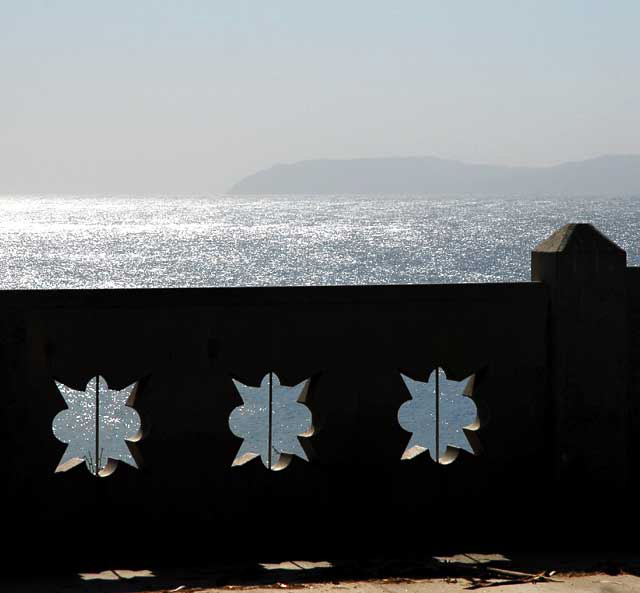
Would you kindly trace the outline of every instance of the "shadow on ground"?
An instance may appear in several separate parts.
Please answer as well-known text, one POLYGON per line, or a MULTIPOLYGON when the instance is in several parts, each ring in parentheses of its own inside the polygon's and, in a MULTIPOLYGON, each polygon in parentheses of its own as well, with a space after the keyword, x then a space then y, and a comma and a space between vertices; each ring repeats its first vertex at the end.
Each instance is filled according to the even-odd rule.
POLYGON ((167 570, 160 567, 147 567, 111 568, 73 574, 34 577, 27 575, 0 580, 0 591, 15 593, 118 593, 165 592, 187 593, 192 590, 217 588, 230 590, 251 587, 282 589, 304 588, 307 584, 319 584, 367 581, 401 582, 422 579, 466 579, 471 584, 503 579, 507 585, 513 581, 531 582, 525 575, 536 576, 540 579, 582 575, 595 573, 640 575, 640 554, 545 555, 541 554, 486 554, 470 553, 445 556, 432 556, 390 559, 374 558, 356 561, 328 560, 219 564, 167 570))

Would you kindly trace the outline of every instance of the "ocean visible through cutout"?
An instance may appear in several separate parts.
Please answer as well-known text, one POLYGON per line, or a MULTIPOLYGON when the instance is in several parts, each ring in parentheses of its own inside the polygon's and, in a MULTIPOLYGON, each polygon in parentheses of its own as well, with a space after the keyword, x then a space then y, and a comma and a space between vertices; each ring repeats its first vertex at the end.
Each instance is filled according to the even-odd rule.
POLYGON ((234 379, 234 384, 243 401, 243 405, 237 407, 230 413, 229 426, 233 434, 244 439, 232 465, 242 465, 259 456, 266 468, 274 470, 281 470, 288 466, 293 456, 297 456, 306 461, 310 460, 300 439, 313 435, 312 415, 305 403, 310 381, 306 380, 293 386, 282 385, 276 373, 267 373, 262 380, 260 386, 248 386, 234 379))
POLYGON ((55 471, 64 472, 84 462, 89 472, 97 476, 104 477, 113 473, 119 460, 138 469, 139 463, 138 456, 134 445, 129 445, 141 439, 141 422, 139 414, 132 406, 134 402, 138 383, 134 383, 121 390, 110 389, 105 379, 100 375, 89 380, 85 390, 76 390, 62 383, 56 382, 58 389, 68 408, 58 413, 54 419, 52 426, 55 437, 68 445, 55 471))
POLYGON ((398 412, 398 421, 401 427, 412 434, 411 438, 402 456, 403 460, 411 459, 427 450, 434 461, 445 464, 454 460, 459 450, 465 450, 471 453, 476 453, 463 429, 474 430, 478 428, 477 409, 475 402, 463 393, 468 377, 461 381, 448 379, 444 370, 438 367, 429 376, 426 382, 414 380, 407 376, 401 375, 404 382, 411 395, 411 399, 403 403, 398 412))

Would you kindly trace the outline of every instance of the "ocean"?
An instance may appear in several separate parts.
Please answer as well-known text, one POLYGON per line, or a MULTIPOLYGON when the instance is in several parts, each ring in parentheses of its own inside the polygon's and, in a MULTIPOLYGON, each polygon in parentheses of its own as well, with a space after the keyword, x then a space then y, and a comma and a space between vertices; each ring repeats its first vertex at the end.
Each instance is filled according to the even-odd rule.
MULTIPOLYGON (((612 197, 537 197, 513 198, 482 196, 254 196, 6 196, 0 197, 1 214, 0 289, 18 289, 393 284, 520 281, 530 279, 530 250, 557 228, 569 222, 590 222, 627 251, 629 265, 640 265, 640 196, 612 197)), ((258 405, 241 412, 235 430, 247 432, 248 415, 255 419, 258 436, 253 452, 266 458, 265 406, 258 405)), ((404 414, 403 425, 432 424, 419 443, 432 443, 433 402, 427 398, 404 414)), ((452 429, 442 433, 451 443, 460 438, 459 428, 469 417, 468 405, 455 405, 448 416, 452 429)), ((301 426, 305 412, 283 409, 274 426, 284 435, 287 425, 301 426)), ((70 428, 55 436, 91 443, 90 434, 74 435, 70 428)), ((126 421, 116 417, 108 419, 111 426, 126 421)), ((105 441, 105 449, 123 449, 105 441)), ((96 425, 88 415, 85 426, 96 425)), ((87 391, 87 407, 93 396, 87 391)))
POLYGON ((630 264, 640 263, 640 242, 636 237, 640 215, 640 197, 527 199, 409 196, 300 196, 254 197, 216 196, 188 197, 142 197, 0 196, 2 248, 0 252, 0 288, 92 288, 429 283, 513 281, 529 279, 530 249, 566 222, 591 222, 627 251, 630 264))

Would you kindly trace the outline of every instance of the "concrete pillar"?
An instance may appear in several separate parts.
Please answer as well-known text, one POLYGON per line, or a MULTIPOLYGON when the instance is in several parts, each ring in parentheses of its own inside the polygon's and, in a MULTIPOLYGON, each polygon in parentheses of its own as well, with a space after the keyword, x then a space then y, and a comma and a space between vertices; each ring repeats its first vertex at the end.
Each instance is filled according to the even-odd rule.
POLYGON ((550 392, 553 399, 555 434, 555 472, 563 490, 590 496, 597 492, 611 493, 622 490, 628 483, 628 417, 629 409, 627 395, 628 355, 628 336, 626 286, 626 252, 589 224, 567 224, 532 250, 532 280, 542 282, 548 287, 550 300, 549 337, 550 392))

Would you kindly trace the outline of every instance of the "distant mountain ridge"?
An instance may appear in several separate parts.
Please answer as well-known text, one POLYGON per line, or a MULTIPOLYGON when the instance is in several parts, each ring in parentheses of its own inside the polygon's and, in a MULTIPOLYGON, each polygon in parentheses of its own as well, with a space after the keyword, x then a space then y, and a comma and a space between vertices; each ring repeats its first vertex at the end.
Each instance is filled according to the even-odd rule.
POLYGON ((591 195, 640 195, 640 155, 609 155, 586 160, 545 167, 514 167, 473 164, 431 157, 375 158, 345 160, 331 159, 301 161, 289 164, 279 164, 244 178, 231 188, 230 194, 362 194, 380 193, 387 194, 423 193, 448 194, 465 193, 502 195, 510 194, 591 195))

